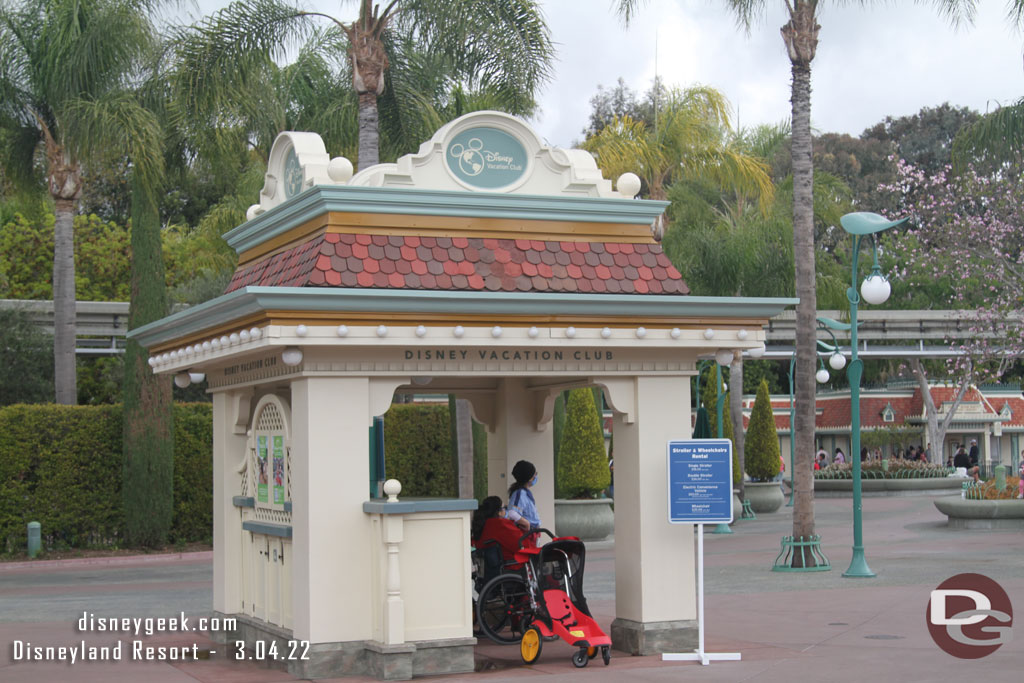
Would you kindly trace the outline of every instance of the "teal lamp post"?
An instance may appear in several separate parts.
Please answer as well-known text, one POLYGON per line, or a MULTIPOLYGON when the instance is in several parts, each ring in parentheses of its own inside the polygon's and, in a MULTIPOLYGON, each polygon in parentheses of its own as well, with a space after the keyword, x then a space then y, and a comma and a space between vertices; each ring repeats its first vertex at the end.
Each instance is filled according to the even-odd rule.
POLYGON ((870 578, 876 576, 866 562, 863 543, 860 444, 860 388, 863 372, 863 363, 858 357, 858 323, 857 316, 860 299, 857 290, 859 252, 863 238, 870 236, 872 245, 873 265, 870 273, 863 282, 860 290, 865 302, 876 305, 886 302, 891 291, 890 284, 880 271, 878 260, 876 234, 902 224, 909 219, 890 221, 878 214, 863 212, 857 212, 843 215, 840 220, 842 228, 853 237, 851 287, 846 291, 850 307, 850 324, 846 325, 830 321, 825 324, 834 329, 849 328, 851 345, 851 360, 847 372, 851 393, 851 452, 853 485, 853 543, 851 563, 842 576, 854 578, 870 578))

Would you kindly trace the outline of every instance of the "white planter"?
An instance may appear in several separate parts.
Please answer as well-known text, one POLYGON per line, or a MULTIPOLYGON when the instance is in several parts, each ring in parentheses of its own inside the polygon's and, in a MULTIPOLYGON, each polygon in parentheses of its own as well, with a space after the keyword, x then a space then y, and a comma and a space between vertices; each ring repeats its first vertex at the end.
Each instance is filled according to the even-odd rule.
POLYGON ((612 508, 613 499, 603 498, 604 499, 555 500, 555 533, 559 536, 575 536, 584 541, 602 541, 614 532, 614 514, 612 508))
POLYGON ((778 482, 745 482, 745 493, 755 513, 772 513, 779 509, 785 500, 778 482))

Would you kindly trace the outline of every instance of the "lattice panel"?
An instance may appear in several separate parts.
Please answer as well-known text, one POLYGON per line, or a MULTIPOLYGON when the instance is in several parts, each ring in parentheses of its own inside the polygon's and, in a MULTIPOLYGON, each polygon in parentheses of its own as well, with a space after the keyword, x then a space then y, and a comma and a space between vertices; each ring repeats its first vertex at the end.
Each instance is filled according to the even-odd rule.
POLYGON ((266 404, 261 411, 255 429, 256 431, 285 433, 285 424, 284 417, 276 403, 271 402, 266 404))
POLYGON ((291 513, 283 510, 271 508, 255 507, 253 518, 258 521, 286 524, 291 524, 291 513))

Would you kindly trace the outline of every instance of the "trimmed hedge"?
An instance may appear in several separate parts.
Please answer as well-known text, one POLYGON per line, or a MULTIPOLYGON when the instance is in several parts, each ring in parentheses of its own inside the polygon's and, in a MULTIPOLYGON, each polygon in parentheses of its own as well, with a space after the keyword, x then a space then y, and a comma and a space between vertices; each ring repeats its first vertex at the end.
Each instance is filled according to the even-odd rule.
POLYGON ((398 479, 402 485, 402 497, 456 497, 458 489, 456 472, 453 461, 449 422, 449 410, 446 404, 429 405, 419 404, 392 404, 384 418, 385 464, 387 477, 398 479))
MULTIPOLYGON (((25 548, 27 522, 37 521, 41 524, 44 548, 53 549, 119 546, 123 544, 122 473, 122 406, 67 406, 47 405, 16 405, 0 409, 0 551, 9 553, 25 548)), ((210 404, 175 404, 175 475, 173 541, 208 541, 212 535, 212 416, 210 404)))
POLYGON ((770 398, 767 381, 763 379, 758 389, 748 425, 744 448, 746 470, 752 481, 771 481, 780 471, 780 451, 775 423, 770 403, 770 398))

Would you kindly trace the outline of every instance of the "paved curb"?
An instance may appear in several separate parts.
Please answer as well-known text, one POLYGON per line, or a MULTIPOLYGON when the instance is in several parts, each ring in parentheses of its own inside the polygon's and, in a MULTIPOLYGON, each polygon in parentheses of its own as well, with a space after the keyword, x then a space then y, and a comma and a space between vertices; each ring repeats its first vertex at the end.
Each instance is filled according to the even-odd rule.
POLYGON ((91 566, 104 567, 126 565, 149 565, 202 562, 211 561, 213 557, 213 551, 199 551, 201 552, 183 553, 149 554, 143 555, 85 558, 74 558, 59 560, 48 560, 13 562, 0 563, 0 574, 6 573, 31 572, 44 569, 68 569, 91 566))

